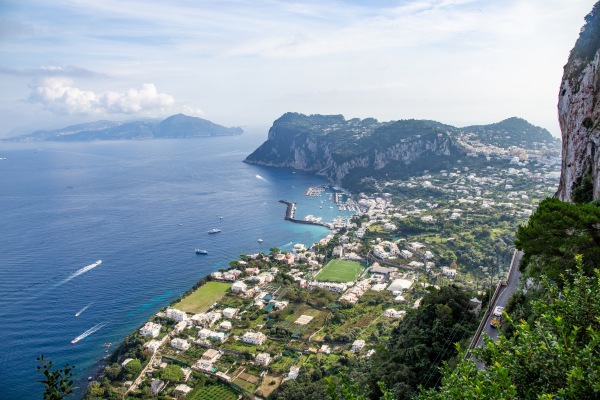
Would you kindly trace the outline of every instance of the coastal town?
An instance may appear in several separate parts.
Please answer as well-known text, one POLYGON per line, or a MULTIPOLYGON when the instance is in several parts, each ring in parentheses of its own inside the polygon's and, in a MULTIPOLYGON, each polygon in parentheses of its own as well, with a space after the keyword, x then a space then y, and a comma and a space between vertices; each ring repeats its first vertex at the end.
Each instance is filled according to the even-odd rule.
POLYGON ((325 222, 312 216, 298 216, 293 201, 281 201, 287 205, 285 217, 292 223, 312 223, 328 226, 330 234, 313 244, 295 243, 289 252, 272 247, 267 253, 243 254, 227 268, 211 273, 182 297, 157 313, 131 335, 113 352, 101 374, 90 386, 88 398, 109 392, 136 397, 159 396, 170 398, 203 399, 267 398, 287 381, 298 379, 302 371, 319 370, 318 366, 339 367, 372 356, 379 342, 387 338, 408 311, 418 307, 428 288, 454 284, 472 290, 471 308, 475 316, 479 313, 492 283, 504 278, 514 249, 512 242, 517 225, 525 223, 541 199, 553 195, 559 175, 559 154, 553 149, 524 150, 520 148, 499 151, 483 145, 473 148, 467 157, 483 159, 489 165, 476 170, 459 164, 451 169, 424 173, 404 180, 375 181, 375 193, 353 195, 328 187, 307 188, 305 195, 320 197, 341 210, 354 210, 354 216, 325 222))

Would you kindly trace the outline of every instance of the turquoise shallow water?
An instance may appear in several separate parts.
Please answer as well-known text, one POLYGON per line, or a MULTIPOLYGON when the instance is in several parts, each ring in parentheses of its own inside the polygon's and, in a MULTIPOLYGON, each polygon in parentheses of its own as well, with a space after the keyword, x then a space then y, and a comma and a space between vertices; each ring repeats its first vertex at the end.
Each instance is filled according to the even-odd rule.
POLYGON ((291 248, 294 243, 310 244, 329 233, 325 228, 284 221, 285 205, 278 202, 284 199, 298 202, 296 218, 311 214, 330 222, 336 215, 350 215, 331 207, 327 196, 312 198, 303 195, 307 187, 325 184, 321 178, 297 171, 247 165, 241 161, 264 140, 264 136, 246 134, 241 136, 176 140, 70 143, 3 143, 0 147, 0 183, 0 399, 36 399, 41 397, 42 388, 36 368, 39 353, 60 364, 76 364, 79 395, 88 377, 106 353, 105 342, 118 343, 151 315, 186 291, 202 276, 227 265, 241 253, 268 252, 271 247, 291 248), (209 255, 197 256, 194 248, 208 249, 209 255), (92 332, 74 345, 70 341, 86 332, 92 332), (223 231, 212 236, 206 233, 213 227, 223 231), (91 267, 99 259, 103 263, 91 267))

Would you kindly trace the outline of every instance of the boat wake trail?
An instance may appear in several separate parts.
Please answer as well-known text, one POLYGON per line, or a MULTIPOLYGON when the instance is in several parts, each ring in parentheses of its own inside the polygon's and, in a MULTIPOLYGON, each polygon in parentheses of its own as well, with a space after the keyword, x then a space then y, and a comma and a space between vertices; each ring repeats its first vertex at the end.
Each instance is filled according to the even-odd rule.
POLYGON ((74 344, 83 339, 89 336, 97 331, 106 325, 109 322, 101 322, 89 329, 84 332, 83 333, 72 340, 71 343, 74 344))
POLYGON ((75 314, 75 317, 78 317, 93 304, 93 303, 94 302, 90 303, 84 307, 75 314))
POLYGON ((278 247, 281 247, 279 248, 287 247, 293 244, 291 243, 293 242, 289 242, 285 244, 284 244, 278 247))
POLYGON ((266 179, 260 175, 256 174, 258 175, 255 175, 256 178, 263 181, 268 182, 267 179, 266 179))
POLYGON ((86 266, 78 270, 56 285, 57 286, 59 286, 93 269, 98 266, 102 263, 102 260, 99 260, 94 263, 86 266))

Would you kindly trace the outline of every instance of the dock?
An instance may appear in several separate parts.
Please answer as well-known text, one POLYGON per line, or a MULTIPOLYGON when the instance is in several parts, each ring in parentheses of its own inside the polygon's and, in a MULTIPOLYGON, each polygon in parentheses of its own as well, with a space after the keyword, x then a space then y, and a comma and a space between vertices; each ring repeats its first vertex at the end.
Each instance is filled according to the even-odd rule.
POLYGON ((291 201, 285 200, 279 200, 279 202, 287 205, 285 217, 285 221, 286 220, 296 223, 316 225, 327 227, 328 229, 332 229, 331 228, 330 224, 328 224, 316 221, 311 221, 295 219, 294 216, 296 208, 296 203, 291 201))

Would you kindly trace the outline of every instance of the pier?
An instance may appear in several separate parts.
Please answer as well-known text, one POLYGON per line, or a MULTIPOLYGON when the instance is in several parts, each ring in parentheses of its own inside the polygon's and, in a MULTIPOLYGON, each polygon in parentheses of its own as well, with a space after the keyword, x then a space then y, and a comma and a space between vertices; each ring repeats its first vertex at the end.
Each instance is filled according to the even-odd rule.
POLYGON ((296 208, 296 203, 286 200, 279 200, 279 202, 287 205, 286 215, 285 216, 285 220, 287 220, 296 223, 316 225, 323 226, 329 229, 332 227, 328 224, 316 221, 311 221, 295 219, 294 216, 296 208))

